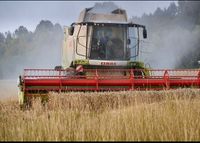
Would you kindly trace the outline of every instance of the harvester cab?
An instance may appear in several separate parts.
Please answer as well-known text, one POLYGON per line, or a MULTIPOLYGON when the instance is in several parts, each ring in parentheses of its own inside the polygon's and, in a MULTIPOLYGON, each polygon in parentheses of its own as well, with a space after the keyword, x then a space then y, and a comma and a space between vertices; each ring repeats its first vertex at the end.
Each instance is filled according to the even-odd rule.
POLYGON ((64 37, 62 51, 62 59, 61 66, 56 66, 55 69, 24 69, 24 73, 19 77, 19 99, 20 105, 26 105, 31 103, 32 97, 45 97, 41 99, 48 97, 48 92, 88 91, 110 91, 133 90, 154 90, 173 89, 181 87, 191 87, 200 88, 200 69, 152 69, 146 68, 140 58, 140 45, 141 38, 147 38, 147 32, 144 25, 128 22, 126 11, 116 7, 108 8, 104 11, 106 5, 97 4, 93 7, 84 9, 80 14, 78 21, 72 24, 68 27, 64 27, 64 37))
POLYGON ((76 70, 78 73, 80 68, 86 69, 97 68, 134 68, 144 68, 144 64, 141 62, 139 62, 139 56, 140 38, 141 28, 143 31, 143 38, 147 38, 147 32, 145 26, 133 23, 128 23, 127 16, 125 10, 119 9, 113 9, 106 13, 95 13, 93 9, 97 8, 95 7, 83 10, 79 17, 78 22, 74 23, 69 27, 64 27, 64 40, 62 54, 62 62, 61 69, 66 69, 70 67, 78 70, 76 70))

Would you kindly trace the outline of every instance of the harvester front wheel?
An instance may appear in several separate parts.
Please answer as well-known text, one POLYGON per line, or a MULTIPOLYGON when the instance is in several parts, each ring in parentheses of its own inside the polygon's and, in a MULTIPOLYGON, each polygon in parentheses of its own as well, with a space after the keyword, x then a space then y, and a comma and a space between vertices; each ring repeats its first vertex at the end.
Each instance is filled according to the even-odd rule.
POLYGON ((20 101, 20 107, 22 110, 27 109, 29 109, 30 108, 32 104, 31 99, 31 97, 24 96, 22 97, 24 98, 20 99, 19 103, 20 101))

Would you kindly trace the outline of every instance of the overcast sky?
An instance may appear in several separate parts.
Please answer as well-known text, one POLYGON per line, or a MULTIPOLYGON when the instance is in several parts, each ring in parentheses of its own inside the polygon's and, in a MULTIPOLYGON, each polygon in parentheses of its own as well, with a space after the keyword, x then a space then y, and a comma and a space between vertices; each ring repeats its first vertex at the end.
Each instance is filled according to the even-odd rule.
MULTIPOLYGON (((9 31, 14 32, 18 27, 22 25, 26 27, 29 31, 34 31, 37 25, 42 20, 49 20, 54 23, 52 24, 58 23, 62 25, 60 26, 69 25, 73 22, 77 21, 79 14, 84 8, 88 8, 93 6, 97 2, 103 2, 101 1, 26 1, 0 1, 0 32, 4 32, 9 31)), ((155 8, 160 7, 162 9, 167 8, 172 1, 112 1, 121 8, 126 9, 129 18, 133 16, 140 16, 144 13, 152 13, 157 9, 155 8)))

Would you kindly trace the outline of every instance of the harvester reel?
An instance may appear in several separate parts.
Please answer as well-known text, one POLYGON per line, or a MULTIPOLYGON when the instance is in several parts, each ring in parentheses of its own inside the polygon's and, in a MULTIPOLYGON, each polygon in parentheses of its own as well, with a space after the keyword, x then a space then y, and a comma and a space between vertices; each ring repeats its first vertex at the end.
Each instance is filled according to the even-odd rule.
POLYGON ((19 100, 20 104, 24 104, 31 107, 32 97, 41 97, 43 101, 48 101, 48 92, 57 92, 80 91, 109 91, 132 90, 153 90, 174 89, 182 87, 200 88, 200 70, 195 69, 193 70, 166 70, 138 69, 82 69, 81 65, 76 70, 72 68, 64 70, 44 69, 26 69, 24 73, 23 77, 19 77, 19 100))

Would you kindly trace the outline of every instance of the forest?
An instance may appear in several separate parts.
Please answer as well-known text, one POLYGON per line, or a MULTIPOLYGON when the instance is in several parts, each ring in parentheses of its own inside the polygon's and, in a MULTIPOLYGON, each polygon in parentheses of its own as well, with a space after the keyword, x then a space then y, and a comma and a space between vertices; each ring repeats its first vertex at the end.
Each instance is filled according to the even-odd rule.
POLYGON ((146 25, 148 33, 148 42, 145 47, 149 53, 145 57, 147 62, 155 68, 199 68, 200 66, 198 62, 200 59, 200 1, 178 1, 177 5, 173 2, 171 2, 168 8, 163 9, 157 8, 154 13, 145 14, 141 17, 131 17, 131 21, 142 24, 146 25))
POLYGON ((17 29, 16 29, 14 33, 8 32, 4 33, 0 33, 0 78, 3 79, 11 79, 15 78, 16 79, 23 71, 23 69, 28 68, 53 68, 61 62, 60 56, 61 52, 63 35, 63 30, 60 24, 56 23, 57 24, 52 24, 52 22, 48 20, 41 20, 39 24, 37 26, 34 32, 28 31, 27 27, 21 26, 17 29))
MULTIPOLYGON (((144 13, 141 17, 131 16, 130 21, 141 24, 146 25, 148 33, 148 39, 146 43, 146 50, 150 53, 145 56, 145 62, 149 63, 153 68, 199 68, 200 66, 198 62, 200 59, 200 2, 196 1, 178 1, 177 5, 172 1, 169 7, 164 9, 158 8, 152 13, 148 14, 144 13)), ((41 20, 36 27, 35 31, 31 32, 25 26, 21 26, 12 33, 10 32, 0 33, 0 79, 16 79, 22 72, 24 68, 53 68, 61 63, 61 53, 63 34, 63 28, 59 23, 54 24, 48 20, 41 20)))

